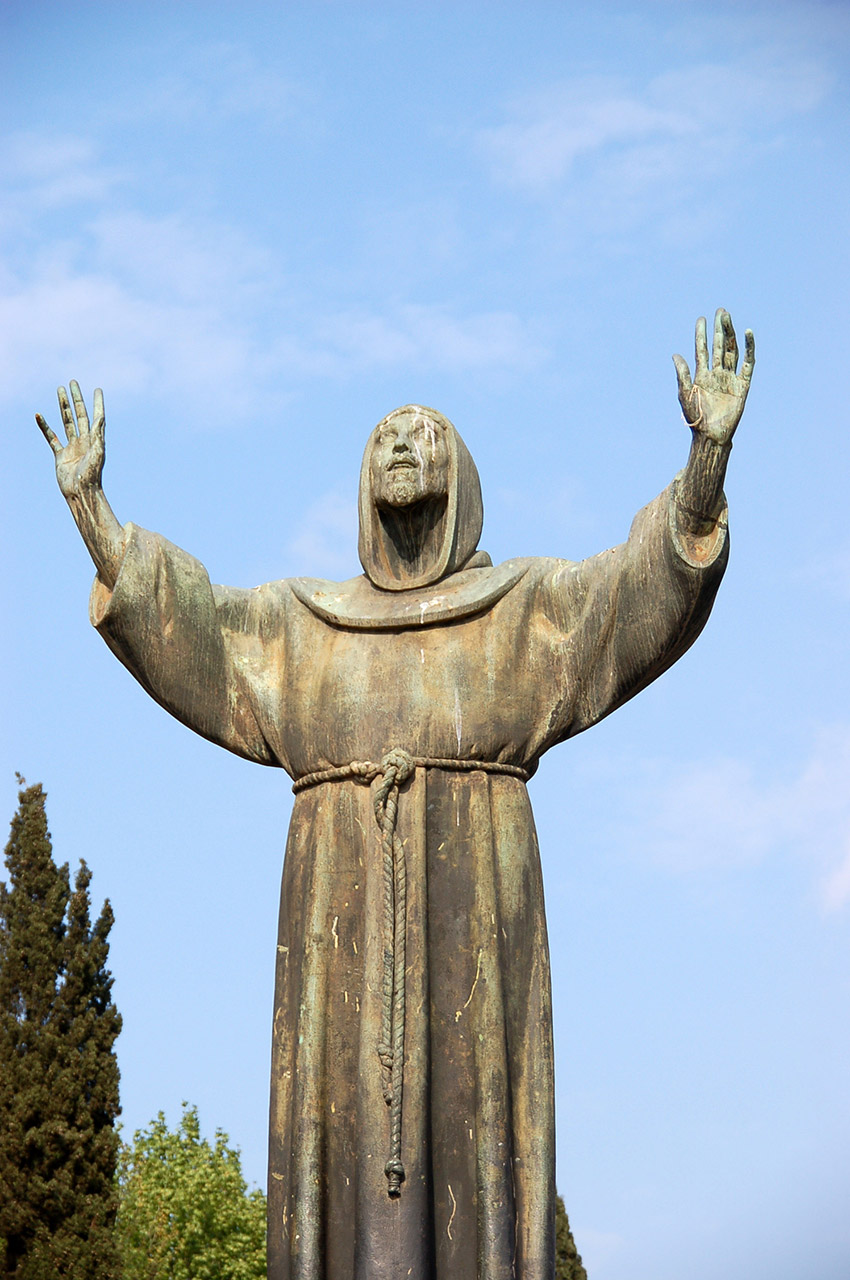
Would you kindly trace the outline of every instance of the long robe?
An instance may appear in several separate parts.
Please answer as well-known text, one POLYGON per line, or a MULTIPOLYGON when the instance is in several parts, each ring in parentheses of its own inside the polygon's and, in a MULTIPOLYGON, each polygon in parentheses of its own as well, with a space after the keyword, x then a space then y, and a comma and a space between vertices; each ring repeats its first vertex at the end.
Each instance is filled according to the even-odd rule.
MULTIPOLYGON (((277 950, 269 1162, 269 1280, 551 1280, 554 1273, 554 1103, 549 967, 539 854, 526 785, 517 776, 420 767, 399 791, 398 828, 407 867, 407 972, 402 1145, 405 1179, 398 1198, 388 1196, 385 1174, 389 1124, 376 1045, 380 1039, 384 892, 381 847, 370 786, 352 778, 313 785, 296 796, 285 857, 277 950)), ((294 778, 354 761, 378 761, 395 746, 417 757, 505 763, 533 771, 543 751, 598 721, 664 671, 695 640, 707 617, 727 559, 723 522, 710 552, 695 559, 678 535, 669 490, 637 516, 627 543, 581 563, 550 559, 519 560, 502 569, 467 569, 416 595, 386 595, 361 578, 334 593, 294 579, 243 591, 211 585, 202 565, 158 536, 128 525, 124 561, 113 592, 95 583, 91 618, 119 658, 162 706, 199 733, 247 759, 283 768, 294 778)))

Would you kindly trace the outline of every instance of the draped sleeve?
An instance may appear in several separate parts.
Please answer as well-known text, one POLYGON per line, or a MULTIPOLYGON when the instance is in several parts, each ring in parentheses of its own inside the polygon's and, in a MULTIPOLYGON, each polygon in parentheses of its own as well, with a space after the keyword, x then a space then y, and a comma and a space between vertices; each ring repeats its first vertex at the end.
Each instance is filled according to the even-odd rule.
POLYGON ((712 536, 703 540, 687 538, 678 527, 674 484, 636 515, 627 542, 580 562, 560 562, 543 584, 543 607, 550 625, 554 625, 563 696, 552 723, 552 743, 573 736, 605 717, 668 669, 696 640, 708 617, 728 559, 727 513, 725 507, 712 536))
POLYGON ((161 537, 131 524, 126 525, 125 554, 112 592, 97 578, 90 597, 90 619, 114 653, 152 697, 190 729, 237 754, 258 763, 284 766, 273 729, 273 675, 283 642, 282 604, 273 587, 244 590, 212 586, 203 564, 161 537))

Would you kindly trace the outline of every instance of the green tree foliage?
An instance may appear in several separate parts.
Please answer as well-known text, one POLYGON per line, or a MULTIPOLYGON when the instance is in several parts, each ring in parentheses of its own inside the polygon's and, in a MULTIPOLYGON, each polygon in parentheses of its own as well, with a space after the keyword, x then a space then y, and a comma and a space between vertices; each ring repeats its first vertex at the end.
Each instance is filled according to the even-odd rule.
POLYGON ((587 1274, 576 1248, 562 1197, 558 1195, 556 1199, 556 1265, 555 1272, 556 1280, 587 1280, 587 1274))
POLYGON ((230 1148, 227 1134, 217 1129, 214 1144, 201 1137, 197 1108, 183 1104, 183 1115, 176 1131, 170 1131, 161 1112, 146 1130, 136 1132, 132 1145, 123 1148, 120 1174, 121 1192, 117 1229, 124 1257, 123 1280, 266 1280, 266 1199, 261 1190, 247 1191, 238 1150, 230 1148))
POLYGON ((119 1275, 113 1227, 117 1206, 115 1175, 119 1140, 113 1124, 119 1112, 118 1069, 113 1047, 122 1021, 111 999, 112 978, 107 968, 108 936, 114 919, 108 900, 93 927, 90 922, 89 869, 82 862, 71 890, 68 865, 55 866, 41 785, 26 787, 23 779, 5 857, 9 881, 0 885, 0 1253, 5 1275, 21 1280, 111 1280, 119 1275))

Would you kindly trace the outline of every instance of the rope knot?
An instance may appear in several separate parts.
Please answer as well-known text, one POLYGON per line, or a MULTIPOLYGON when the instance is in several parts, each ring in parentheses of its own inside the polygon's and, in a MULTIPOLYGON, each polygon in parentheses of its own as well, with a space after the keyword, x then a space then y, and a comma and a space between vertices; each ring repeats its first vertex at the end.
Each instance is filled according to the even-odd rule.
POLYGON ((416 767, 413 758, 402 748, 394 747, 382 757, 380 768, 382 774, 386 777, 392 773, 394 780, 394 785, 400 786, 411 776, 416 767))
POLYGON ((370 761, 352 761, 348 767, 352 775, 359 777, 367 777, 374 768, 370 761))
POLYGON ((388 1180, 388 1194, 392 1197, 396 1197, 400 1195, 401 1184, 405 1178, 405 1171, 401 1160, 389 1159, 385 1166, 385 1174, 388 1180))

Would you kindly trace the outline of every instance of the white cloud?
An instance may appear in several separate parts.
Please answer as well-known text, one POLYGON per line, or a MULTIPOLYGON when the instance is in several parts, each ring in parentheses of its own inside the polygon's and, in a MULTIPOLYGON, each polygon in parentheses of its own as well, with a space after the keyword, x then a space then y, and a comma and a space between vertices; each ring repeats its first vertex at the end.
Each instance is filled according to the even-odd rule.
POLYGON ((93 255, 99 268, 121 278, 139 296, 171 298, 193 303, 232 299, 236 307, 242 307, 273 287, 282 288, 280 268, 272 254, 229 227, 174 214, 156 218, 130 211, 119 214, 103 213, 88 226, 93 242, 93 255))
POLYGON ((142 85, 134 81, 132 94, 124 100, 110 102, 110 120, 111 124, 165 117, 170 127, 213 121, 218 122, 240 117, 252 117, 256 126, 269 129, 291 119, 296 110, 309 101, 312 95, 304 85, 277 71, 256 57, 245 44, 221 40, 186 49, 182 58, 180 74, 151 74, 142 85))
POLYGON ((288 314, 280 337, 266 334, 246 313, 260 286, 248 265, 242 279, 235 278, 224 288, 214 254, 207 273, 204 253, 199 249, 175 263, 174 279, 158 288, 153 273, 141 286, 118 270, 74 270, 71 253, 40 258, 29 278, 9 287, 0 302, 0 376, 28 396, 43 390, 45 376, 53 381, 71 376, 99 381, 114 389, 165 395, 212 422, 270 406, 284 389, 308 376, 341 377, 371 368, 404 365, 411 368, 524 370, 541 362, 546 353, 528 337, 516 315, 498 312, 457 315, 447 307, 404 305, 382 314, 366 311, 292 316, 288 314))
POLYGON ((813 585, 824 594, 845 602, 850 600, 850 543, 845 543, 836 550, 820 550, 818 556, 800 565, 793 574, 793 580, 806 585, 810 589, 813 585))
POLYGON ((76 136, 62 135, 48 136, 30 132, 8 135, 0 144, 0 164, 5 175, 6 193, 3 205, 27 210, 31 215, 71 203, 101 201, 107 198, 122 175, 120 169, 102 164, 92 140, 76 136))
POLYGON ((261 357, 247 338, 218 308, 166 299, 147 300, 136 295, 115 278, 99 272, 74 272, 68 265, 42 259, 31 278, 0 300, 0 376, 14 383, 20 395, 42 394, 46 378, 54 381, 74 376, 84 381, 100 381, 113 390, 176 396, 181 403, 187 397, 200 396, 200 411, 230 412, 245 384, 254 377, 261 357))
POLYGON ((679 108, 696 128, 738 131, 773 123, 815 109, 827 94, 833 82, 832 74, 820 63, 812 59, 798 60, 796 56, 778 57, 761 54, 725 64, 711 63, 659 75, 650 81, 646 92, 651 102, 679 108))
POLYGON ((271 343, 259 337, 250 319, 264 296, 285 291, 281 270, 272 257, 227 226, 184 215, 154 217, 127 206, 130 184, 125 182, 123 211, 115 211, 115 189, 122 176, 99 159, 95 146, 84 138, 27 135, 8 140, 5 156, 9 178, 0 216, 17 235, 9 235, 11 248, 0 265, 0 372, 22 397, 44 396, 44 385, 75 376, 84 382, 104 384, 106 390, 160 395, 172 401, 178 421, 190 409, 202 420, 229 419, 264 381, 271 343), (64 205, 61 237, 42 232, 58 205, 64 205))
POLYGON ((106 390, 153 394, 167 399, 176 421, 192 418, 210 426, 271 408, 295 383, 311 377, 346 377, 363 370, 404 365, 414 368, 527 370, 545 360, 545 353, 512 312, 462 312, 448 304, 393 303, 382 310, 345 306, 332 310, 295 287, 280 257, 227 226, 186 214, 152 216, 130 206, 116 211, 111 198, 118 175, 99 163, 95 149, 82 139, 29 137, 10 148, 13 189, 6 202, 6 218, 18 229, 17 244, 0 265, 0 375, 26 397, 44 394, 44 384, 74 377, 103 384, 106 390), (63 238, 31 239, 23 223, 33 227, 61 201, 82 201, 82 208, 62 217, 63 238))
POLYGON ((550 87, 511 103, 505 122, 480 130, 476 141, 497 180, 542 196, 568 179, 575 182, 578 163, 584 161, 583 180, 601 173, 615 186, 621 199, 627 199, 635 190, 657 184, 660 178, 688 183, 699 174, 702 181, 725 166, 740 168, 751 162, 753 143, 784 119, 814 109, 828 91, 832 78, 818 63, 757 57, 732 63, 705 65, 663 74, 638 88, 610 78, 588 77, 550 87))
POLYGON ((626 143, 656 135, 676 135, 688 130, 687 119, 681 112, 659 109, 618 88, 611 80, 592 78, 543 91, 514 106, 514 118, 501 125, 481 130, 478 142, 491 161, 496 175, 506 182, 531 188, 541 188, 564 178, 578 157, 615 143, 626 143))
POLYGON ((648 833, 646 847, 653 859, 671 868, 683 871, 754 864, 782 849, 810 860, 817 871, 817 892, 824 910, 837 910, 850 901, 850 725, 836 725, 820 731, 806 759, 794 770, 761 774, 748 762, 736 757, 704 755, 687 763, 658 759, 625 769, 628 813, 622 819, 631 832, 638 828, 648 833))
POLYGON ((825 877, 821 886, 821 897, 824 907, 829 911, 838 910, 847 904, 850 899, 850 847, 848 847, 843 859, 839 866, 830 874, 825 877))
POLYGON ((525 330, 519 318, 511 312, 498 311, 458 314, 446 305, 400 304, 383 314, 365 311, 348 311, 320 319, 316 325, 314 340, 319 350, 334 364, 350 368, 374 365, 406 364, 415 367, 427 366, 452 370, 495 367, 525 369, 539 365, 547 353, 525 330))
POLYGON ((299 566, 297 571, 300 575, 337 578, 342 574, 349 576, 358 571, 359 565, 352 565, 351 548, 357 545, 358 518, 356 504, 353 499, 345 499, 335 492, 327 492, 309 507, 297 531, 287 544, 285 550, 292 563, 299 566))

